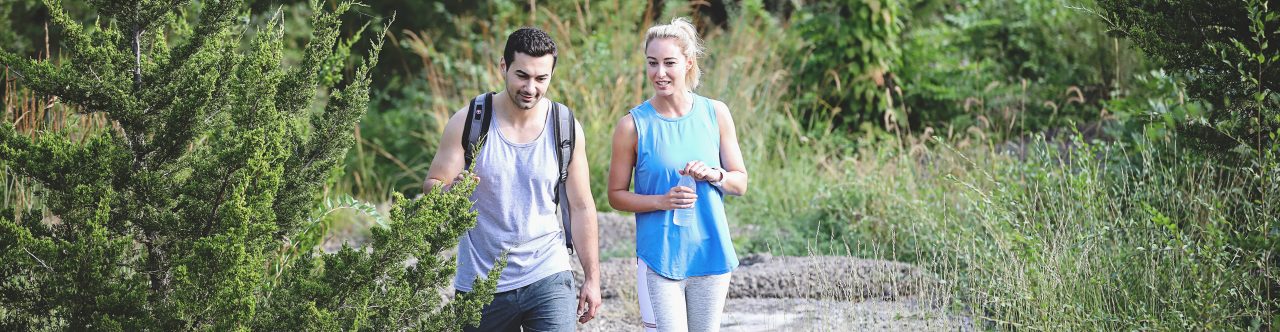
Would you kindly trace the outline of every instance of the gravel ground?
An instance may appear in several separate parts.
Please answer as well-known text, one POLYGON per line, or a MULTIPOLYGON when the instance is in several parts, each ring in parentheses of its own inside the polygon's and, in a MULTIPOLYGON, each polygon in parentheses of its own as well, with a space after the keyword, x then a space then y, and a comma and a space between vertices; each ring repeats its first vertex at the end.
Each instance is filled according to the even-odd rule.
MULTIPOLYGON (((973 329, 967 319, 948 316, 934 309, 924 309, 908 301, 873 301, 853 302, 807 299, 729 299, 720 330, 725 332, 784 331, 969 331, 973 329)), ((619 300, 606 300, 604 308, 612 310, 602 313, 601 317, 581 326, 580 331, 640 331, 639 319, 635 316, 625 316, 613 309, 620 305, 619 300)))
MULTIPOLYGON (((816 257, 806 259, 832 265, 837 261, 844 261, 843 266, 859 273, 834 276, 830 278, 816 278, 823 271, 806 268, 786 268, 791 258, 775 258, 770 261, 741 266, 734 274, 721 331, 940 331, 973 330, 968 319, 945 312, 945 299, 940 292, 927 291, 935 288, 921 287, 923 280, 914 282, 893 281, 880 284, 879 279, 859 277, 866 275, 891 275, 902 273, 901 264, 844 257, 816 257), (809 285, 806 291, 795 291, 799 285, 809 285), (805 274, 798 271, 814 271, 805 274)), ((635 259, 612 259, 602 263, 602 295, 604 302, 598 318, 582 326, 582 331, 635 331, 640 329, 634 283, 635 259)), ((897 279, 908 281, 919 269, 909 269, 897 279)))
MULTIPOLYGON (((741 266, 733 272, 729 295, 721 326, 723 331, 968 331, 975 330, 972 319, 946 311, 948 295, 944 282, 914 265, 897 262, 840 256, 775 257, 765 254, 740 255, 741 266)), ((580 326, 581 331, 640 331, 639 312, 635 292, 634 217, 610 213, 599 213, 601 254, 614 257, 601 262, 603 306, 596 319, 580 326)), ((327 238, 323 246, 326 251, 336 251, 344 241, 360 247, 366 239, 361 234, 351 233, 327 238)), ((575 275, 581 285, 582 274, 575 257, 575 275)), ((441 296, 450 297, 452 287, 444 287, 441 296)))
MULTIPOLYGON (((946 312, 947 298, 944 282, 913 265, 897 262, 835 256, 781 257, 763 254, 741 256, 741 265, 734 273, 721 331, 966 331, 974 329, 970 319, 946 312)), ((583 331, 635 331, 640 329, 635 293, 635 257, 609 259, 602 262, 602 295, 604 302, 598 318, 582 326, 583 331)), ((632 217, 609 213, 600 213, 601 252, 634 251, 634 222, 632 217)), ((581 282, 581 269, 574 271, 581 282)))

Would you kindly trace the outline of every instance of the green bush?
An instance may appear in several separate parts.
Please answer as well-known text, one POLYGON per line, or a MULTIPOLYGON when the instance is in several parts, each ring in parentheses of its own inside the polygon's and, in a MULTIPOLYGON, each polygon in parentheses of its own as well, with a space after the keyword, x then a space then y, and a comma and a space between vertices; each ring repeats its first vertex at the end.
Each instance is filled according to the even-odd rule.
POLYGON ((853 0, 810 3, 791 18, 793 37, 800 41, 792 53, 795 100, 807 124, 822 126, 825 122, 847 130, 856 130, 864 121, 890 128, 908 128, 917 132, 925 127, 943 128, 952 126, 962 130, 975 125, 996 133, 1035 131, 1098 120, 1101 102, 1127 89, 1126 79, 1146 68, 1146 62, 1124 42, 1106 36, 1106 27, 1085 10, 1090 4, 1055 0, 977 1, 927 0, 901 1, 853 0))
MULTIPOLYGON (((0 33, 0 49, 27 55, 34 55, 38 52, 44 54, 43 42, 45 36, 44 29, 48 19, 48 13, 39 5, 39 1, 31 0, 7 0, 0 3, 0 26, 6 27, 0 33)), ((53 39, 51 48, 57 49, 57 39, 53 39)))
POLYGON ((375 92, 371 105, 387 105, 369 113, 360 123, 357 138, 357 144, 346 156, 346 171, 339 182, 340 190, 368 200, 386 201, 394 191, 411 196, 420 194, 425 175, 439 143, 440 131, 447 118, 439 119, 426 107, 440 97, 432 95, 419 85, 420 81, 413 80, 406 84, 399 84, 400 77, 393 77, 387 88, 375 92), (393 95, 392 89, 401 91, 393 95))
POLYGON ((352 129, 367 109, 370 73, 382 44, 380 37, 353 73, 344 77, 330 59, 339 47, 338 28, 351 3, 342 2, 325 11, 316 0, 309 25, 314 28, 296 64, 285 64, 285 30, 279 12, 259 26, 239 1, 177 2, 93 1, 99 19, 87 25, 71 18, 57 0, 47 2, 67 41, 68 61, 39 60, 0 51, 0 62, 12 69, 23 85, 42 95, 53 95, 83 114, 102 114, 115 125, 77 137, 70 131, 18 132, 11 123, 0 124, 0 169, 27 182, 43 202, 40 210, 0 206, 0 326, 0 330, 399 330, 403 329, 452 330, 478 319, 479 309, 490 300, 499 268, 473 294, 448 302, 438 294, 453 274, 454 262, 442 256, 475 221, 468 198, 473 182, 447 194, 435 192, 415 201, 396 196, 387 227, 373 228, 370 248, 344 248, 330 255, 316 250, 315 228, 327 211, 317 211, 324 183, 354 141, 352 129))
POLYGON ((950 1, 934 10, 915 13, 904 32, 902 65, 896 70, 902 89, 900 104, 908 108, 913 127, 918 131, 926 126, 941 128, 951 126, 963 130, 973 125, 998 134, 1009 132, 1017 134, 1098 121, 1102 102, 1130 90, 1130 76, 1146 70, 1148 63, 1125 42, 1106 37, 1106 27, 1080 6, 1087 6, 1090 2, 1050 0, 1019 0, 1015 1, 950 1))
POLYGON ((1216 154, 1241 147, 1253 150, 1253 157, 1280 153, 1280 97, 1280 50, 1271 43, 1280 32, 1280 16, 1270 1, 1210 1, 1198 2, 1115 0, 1097 0, 1100 14, 1117 34, 1131 40, 1148 53, 1163 60, 1169 69, 1185 79, 1188 95, 1211 105, 1203 121, 1182 123, 1178 125, 1184 135, 1197 140, 1202 151, 1216 154))
POLYGON ((791 57, 797 102, 807 123, 829 123, 838 127, 852 129, 862 122, 880 122, 889 104, 885 80, 889 72, 896 69, 900 55, 899 35, 902 30, 902 3, 898 0, 842 0, 817 2, 804 6, 792 19, 792 30, 801 43, 791 57))
MULTIPOLYGON (((1280 267, 1280 259, 1275 256, 1280 243, 1273 234, 1280 233, 1275 221, 1276 187, 1280 185, 1280 99, 1277 94, 1280 54, 1269 43, 1280 29, 1280 13, 1273 12, 1268 2, 1254 1, 1187 3, 1181 2, 1157 2, 1138 7, 1127 1, 1099 1, 1102 16, 1118 33, 1167 63, 1172 74, 1153 72, 1149 79, 1155 84, 1148 96, 1119 100, 1111 105, 1121 125, 1144 140, 1155 140, 1186 147, 1186 158, 1200 158, 1202 163, 1226 169, 1237 178, 1225 183, 1236 188, 1222 195, 1230 198, 1219 207, 1226 217, 1211 221, 1199 216, 1184 218, 1172 215, 1166 226, 1178 230, 1202 228, 1209 224, 1221 245, 1238 250, 1237 254, 1246 257, 1273 257, 1259 264, 1280 267), (1169 20, 1181 21, 1186 24, 1172 24, 1169 20)), ((1274 303, 1280 283, 1273 279, 1261 299, 1274 303)), ((1140 144, 1133 144, 1136 151, 1157 154, 1162 151, 1149 152, 1140 144)), ((1269 308, 1273 315, 1277 310, 1273 303, 1269 308)))

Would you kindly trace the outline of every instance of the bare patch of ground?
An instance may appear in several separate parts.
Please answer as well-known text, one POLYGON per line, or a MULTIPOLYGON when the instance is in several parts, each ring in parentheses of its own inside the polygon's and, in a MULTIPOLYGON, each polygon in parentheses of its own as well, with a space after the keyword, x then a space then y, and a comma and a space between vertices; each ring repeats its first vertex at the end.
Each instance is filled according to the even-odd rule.
MULTIPOLYGON (((722 331, 858 331, 862 330, 937 331, 973 330, 971 319, 946 312, 949 297, 944 282, 918 267, 905 263, 837 256, 777 257, 765 255, 743 255, 740 267, 734 271, 722 326, 722 331)), ((582 326, 583 331, 636 331, 640 329, 639 312, 635 294, 635 257, 622 257, 604 260, 601 265, 603 306, 598 318, 582 326)), ((634 219, 630 216, 607 213, 600 213, 601 253, 628 251, 634 255, 634 219)), ((579 268, 575 273, 581 283, 581 272, 579 268)))

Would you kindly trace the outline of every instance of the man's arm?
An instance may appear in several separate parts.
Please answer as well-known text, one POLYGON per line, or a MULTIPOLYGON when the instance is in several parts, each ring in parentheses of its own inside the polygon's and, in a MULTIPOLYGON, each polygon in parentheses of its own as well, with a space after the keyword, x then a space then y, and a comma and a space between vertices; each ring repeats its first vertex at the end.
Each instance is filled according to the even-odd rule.
POLYGON ((592 193, 590 189, 588 160, 585 152, 586 148, 585 135, 580 124, 575 122, 575 144, 566 185, 567 195, 572 212, 573 244, 584 272, 584 283, 580 292, 577 311, 580 315, 579 322, 584 323, 594 318, 601 303, 600 286, 599 255, 597 213, 592 193))
POLYGON ((423 184, 423 194, 427 194, 438 185, 445 184, 444 190, 448 190, 461 174, 465 163, 465 158, 461 140, 467 114, 464 109, 458 111, 448 120, 437 151, 433 158, 425 180, 423 184))

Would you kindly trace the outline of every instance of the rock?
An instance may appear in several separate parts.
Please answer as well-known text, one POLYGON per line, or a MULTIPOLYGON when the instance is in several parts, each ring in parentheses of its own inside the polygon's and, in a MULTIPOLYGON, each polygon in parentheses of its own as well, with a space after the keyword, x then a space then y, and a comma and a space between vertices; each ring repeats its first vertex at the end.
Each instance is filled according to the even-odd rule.
POLYGON ((729 294, 730 298, 800 298, 857 301, 869 299, 889 300, 916 295, 923 289, 936 289, 940 287, 935 278, 915 266, 903 263, 838 256, 809 256, 805 257, 775 257, 761 261, 753 260, 751 265, 743 265, 734 271, 729 294))
POLYGON ((759 263, 765 263, 773 258, 772 254, 766 253, 759 253, 757 254, 753 254, 740 258, 740 266, 748 266, 753 265, 759 263))
MULTIPOLYGON (((733 273, 728 297, 733 298, 798 298, 858 301, 871 299, 882 300, 892 300, 920 295, 933 295, 944 288, 933 276, 912 265, 904 263, 836 256, 785 257, 772 257, 766 261, 755 261, 750 265, 740 265, 733 273)), ((621 297, 623 293, 635 293, 636 258, 615 258, 601 262, 601 294, 603 298, 621 297)), ((580 285, 583 280, 582 269, 575 263, 574 277, 580 285)))
MULTIPOLYGON (((868 299, 888 300, 918 294, 923 290, 941 289, 936 278, 913 265, 891 261, 860 259, 855 257, 837 256, 777 257, 768 253, 742 254, 739 267, 734 272, 729 294, 730 298, 800 298, 857 301, 868 299)), ((635 292, 635 257, 603 259, 601 268, 602 278, 602 297, 610 298, 620 296, 621 292, 635 292)), ((627 241, 634 241, 635 217, 603 212, 598 214, 601 253, 630 245, 627 241)), ((580 285, 583 276, 575 258, 575 275, 580 285)))

